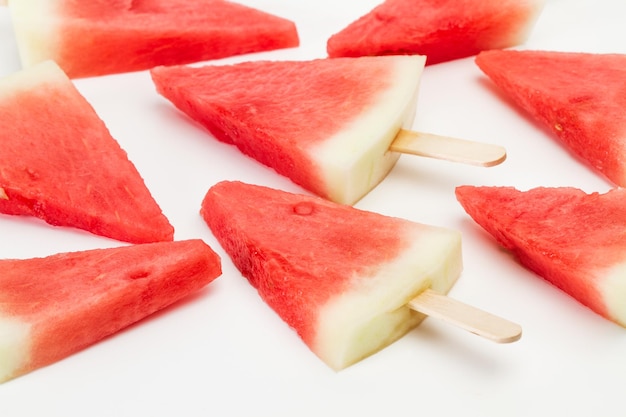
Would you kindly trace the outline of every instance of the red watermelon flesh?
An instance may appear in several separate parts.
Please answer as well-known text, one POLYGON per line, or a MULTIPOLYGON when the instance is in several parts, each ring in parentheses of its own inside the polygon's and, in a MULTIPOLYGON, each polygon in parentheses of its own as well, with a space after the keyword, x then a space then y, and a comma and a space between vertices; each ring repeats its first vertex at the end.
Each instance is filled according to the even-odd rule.
POLYGON ((144 0, 138 1, 118 0, 114 2, 71 0, 16 0, 9 4, 23 66, 27 67, 44 60, 54 59, 71 78, 94 76, 115 73, 143 70, 159 65, 182 64, 243 54, 298 46, 299 40, 294 22, 236 3, 219 0, 144 0))
POLYGON ((138 243, 173 240, 174 230, 151 195, 137 170, 90 105, 58 66, 50 61, 16 73, 0 80, 0 111, 2 152, 0 152, 0 212, 6 214, 36 216, 53 225, 75 227, 100 235, 127 242, 138 243))
POLYGON ((256 289, 264 301, 290 326, 294 329, 311 350, 333 369, 342 369, 385 347, 419 324, 424 316, 408 308, 406 303, 428 287, 445 294, 453 286, 462 269, 460 232, 359 210, 351 206, 337 204, 315 196, 294 194, 261 186, 225 181, 211 187, 202 203, 201 214, 216 237, 235 265, 256 289))
POLYGON ((626 186, 626 117, 624 111, 626 107, 626 54, 603 54, 522 50, 483 51, 476 58, 476 63, 483 72, 518 105, 544 126, 576 155, 597 171, 619 186, 626 186))
POLYGON ((228 65, 158 67, 151 70, 157 91, 193 119, 205 127, 217 139, 237 146, 243 153, 272 168, 301 186, 323 197, 339 203, 353 204, 383 180, 399 158, 399 153, 389 152, 389 146, 401 128, 410 128, 414 120, 419 83, 424 63, 424 56, 394 56, 311 60, 307 61, 259 61, 228 65))
POLYGON ((365 56, 399 54, 418 54, 427 56, 427 64, 430 65, 474 55, 483 50, 504 48, 520 44, 524 42, 543 8, 545 0, 504 0, 500 1, 482 0, 386 0, 372 10, 329 38, 327 42, 327 51, 330 57, 351 56, 365 56))
POLYGON ((600 315, 626 327, 626 189, 617 188, 603 194, 595 193, 588 194, 576 188, 537 188, 526 191, 519 191, 512 187, 487 187, 461 186, 456 189, 457 199, 469 215, 504 247, 512 252, 524 266, 576 299, 600 315))
POLYGON ((200 289, 222 274, 220 257, 200 239, 182 241, 151 243, 114 248, 62 253, 43 258, 0 260, 0 360, 0 383, 58 361, 99 341, 200 289))

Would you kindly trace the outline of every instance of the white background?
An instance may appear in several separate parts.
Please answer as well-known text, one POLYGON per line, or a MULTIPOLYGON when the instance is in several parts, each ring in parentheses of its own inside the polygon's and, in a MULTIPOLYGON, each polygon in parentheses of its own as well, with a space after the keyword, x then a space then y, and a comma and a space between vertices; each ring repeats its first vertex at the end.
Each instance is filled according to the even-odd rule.
MULTIPOLYGON (((263 302, 233 266, 197 213, 206 189, 222 179, 235 179, 301 192, 297 186, 229 146, 216 141, 156 94, 147 71, 77 80, 76 85, 93 106, 145 178, 147 185, 176 229, 176 239, 202 238, 223 256, 223 275, 195 296, 58 363, 0 385, 0 416, 318 416, 322 415, 531 416, 624 416, 623 396, 626 385, 626 330, 601 318, 520 266, 466 215, 454 198, 454 188, 460 184, 511 185, 523 189, 539 186, 573 186, 589 191, 606 191, 612 186, 574 157, 546 131, 509 103, 468 58, 425 68, 414 129, 504 145, 509 153, 506 161, 497 167, 480 168, 404 155, 387 179, 356 205, 360 208, 463 231, 465 271, 449 295, 522 324, 524 332, 520 342, 498 345, 431 319, 381 352, 339 373, 329 370, 263 302)), ((626 53, 626 3, 622 0, 550 0, 523 48, 626 53)), ((294 20, 301 36, 301 47, 228 59, 223 62, 257 59, 307 59, 324 57, 326 39, 377 4, 376 0, 321 0, 315 1, 241 0, 245 4, 294 20)), ((34 219, 0 215, 0 258, 25 258, 65 251, 121 245, 115 241, 66 228, 55 228, 34 219)), ((0 8, 0 76, 20 69, 7 10, 0 8)))

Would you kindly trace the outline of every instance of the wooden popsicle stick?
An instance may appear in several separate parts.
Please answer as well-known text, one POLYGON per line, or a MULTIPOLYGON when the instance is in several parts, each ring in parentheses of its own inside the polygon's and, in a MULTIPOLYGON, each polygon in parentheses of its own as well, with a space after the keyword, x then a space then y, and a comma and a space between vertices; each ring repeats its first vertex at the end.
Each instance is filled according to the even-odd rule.
POLYGON ((516 341, 521 338, 522 328, 517 324, 456 300, 445 295, 440 294, 428 288, 413 299, 407 304, 409 308, 426 315, 437 318, 490 340, 499 343, 508 343, 516 341))
POLYGON ((503 147, 495 145, 427 133, 417 132, 401 129, 392 143, 390 147, 391 151, 422 156, 474 165, 489 167, 497 165, 503 162, 506 158, 506 151, 503 147))

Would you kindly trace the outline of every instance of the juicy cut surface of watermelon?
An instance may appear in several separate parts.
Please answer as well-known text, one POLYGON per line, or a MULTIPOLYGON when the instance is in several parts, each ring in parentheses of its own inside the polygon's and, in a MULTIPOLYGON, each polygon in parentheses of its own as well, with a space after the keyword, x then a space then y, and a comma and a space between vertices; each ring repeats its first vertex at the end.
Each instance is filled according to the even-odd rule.
POLYGON ((476 64, 509 98, 557 138, 580 159, 617 185, 626 187, 626 116, 623 111, 626 106, 626 55, 523 50, 482 51, 476 58, 476 64))
POLYGON ((287 324, 293 328, 314 353, 334 369, 342 369, 385 347, 419 324, 424 316, 406 306, 407 302, 428 287, 445 294, 453 286, 462 269, 460 232, 361 210, 313 196, 294 194, 270 188, 238 182, 223 181, 210 188, 202 203, 201 214, 235 265, 256 289, 261 297, 287 324))
POLYGON ((150 243, 113 248, 62 253, 42 258, 0 260, 0 383, 58 361, 170 305, 205 286, 221 274, 221 262, 219 256, 200 239, 182 241, 150 243))
POLYGON ((321 59, 306 61, 259 61, 228 65, 158 67, 151 70, 157 91, 190 117, 205 127, 217 139, 236 146, 245 154, 270 167, 306 189, 335 202, 353 204, 383 180, 399 158, 399 153, 389 152, 389 146, 401 128, 410 128, 414 120, 419 84, 424 64, 424 57, 418 56, 321 59))
POLYGON ((550 188, 543 187, 520 191, 512 187, 485 187, 461 186, 456 189, 457 199, 469 215, 504 247, 513 253, 523 265, 597 313, 626 327, 626 190, 618 187, 603 194, 595 193, 588 194, 579 189, 570 187, 550 188))
POLYGON ((142 0, 138 1, 122 0, 111 2, 102 1, 52 0, 12 0, 9 5, 21 59, 24 67, 49 59, 55 60, 71 78, 94 76, 115 73, 143 70, 159 65, 182 64, 248 53, 298 46, 299 40, 295 24, 289 20, 233 2, 220 0, 142 0))
POLYGON ((76 227, 95 234, 133 243, 173 240, 173 228, 150 193, 138 171, 90 105, 56 64, 49 61, 0 79, 0 140, 2 144, 0 155, 0 213, 35 216, 53 225, 76 227))
POLYGON ((524 42, 543 8, 545 0, 506 0, 502 1, 482 0, 387 0, 327 39, 327 50, 330 57, 383 55, 398 54, 415 54, 426 55, 428 65, 471 56, 483 50, 510 47, 524 42))

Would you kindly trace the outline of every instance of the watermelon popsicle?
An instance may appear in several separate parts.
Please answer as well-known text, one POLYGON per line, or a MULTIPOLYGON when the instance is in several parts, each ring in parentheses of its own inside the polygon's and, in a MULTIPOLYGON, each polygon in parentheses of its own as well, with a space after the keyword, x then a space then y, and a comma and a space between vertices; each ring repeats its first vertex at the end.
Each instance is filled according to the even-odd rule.
POLYGON ((234 264, 256 289, 262 298, 300 337, 316 355, 332 368, 338 370, 353 364, 390 344, 418 325, 428 315, 436 316, 496 342, 511 342, 519 339, 522 330, 518 325, 444 296, 456 281, 462 270, 461 237, 459 232, 382 215, 335 203, 316 196, 302 195, 245 183, 224 181, 211 187, 202 202, 201 215, 234 264))
POLYGON ((353 204, 381 182, 393 167, 402 152, 486 166, 498 164, 506 158, 506 152, 502 147, 483 143, 425 135, 415 136, 411 130, 415 116, 420 79, 426 57, 414 55, 375 57, 320 59, 304 61, 261 61, 224 65, 156 67, 150 71, 158 92, 191 118, 205 128, 218 140, 237 146, 241 152, 272 168, 307 190, 335 202, 353 204))

